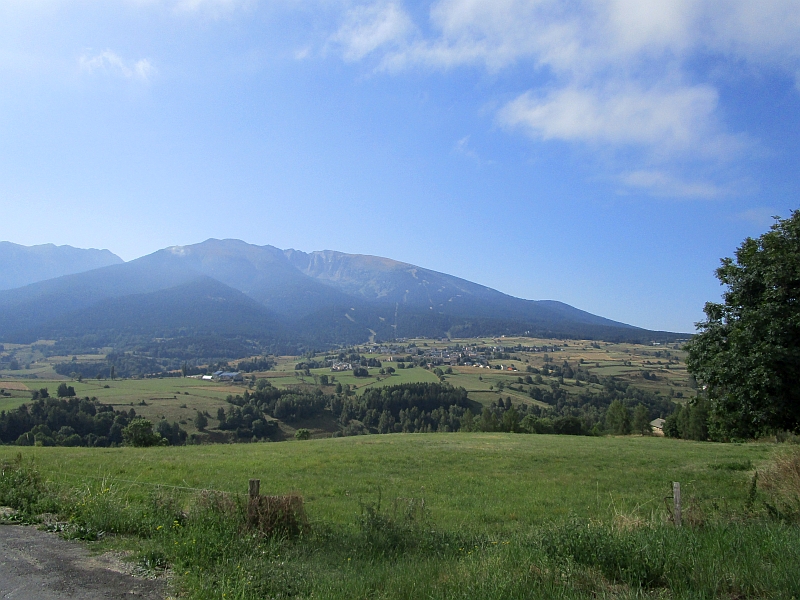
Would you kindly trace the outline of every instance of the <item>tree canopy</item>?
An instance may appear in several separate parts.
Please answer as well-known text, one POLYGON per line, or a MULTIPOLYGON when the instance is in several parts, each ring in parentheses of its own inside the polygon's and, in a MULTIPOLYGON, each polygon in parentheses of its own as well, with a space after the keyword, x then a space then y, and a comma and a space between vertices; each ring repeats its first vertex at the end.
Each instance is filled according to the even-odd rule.
POLYGON ((777 219, 769 231, 756 239, 747 238, 735 252, 735 258, 724 258, 715 275, 726 288, 722 303, 707 302, 704 309, 706 319, 697 324, 699 332, 688 344, 687 367, 701 385, 702 392, 711 402, 711 434, 723 438, 748 438, 776 430, 800 431, 800 388, 797 384, 800 373, 800 211, 793 211, 789 219, 777 219))

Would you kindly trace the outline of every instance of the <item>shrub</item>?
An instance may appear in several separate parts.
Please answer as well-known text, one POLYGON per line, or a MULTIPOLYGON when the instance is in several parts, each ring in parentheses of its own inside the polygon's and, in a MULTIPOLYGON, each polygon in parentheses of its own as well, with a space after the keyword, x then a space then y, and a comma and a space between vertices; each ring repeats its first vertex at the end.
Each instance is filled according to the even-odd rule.
POLYGON ((304 507, 303 497, 296 494, 264 496, 249 499, 248 506, 248 526, 266 536, 295 537, 308 529, 308 523, 304 507))

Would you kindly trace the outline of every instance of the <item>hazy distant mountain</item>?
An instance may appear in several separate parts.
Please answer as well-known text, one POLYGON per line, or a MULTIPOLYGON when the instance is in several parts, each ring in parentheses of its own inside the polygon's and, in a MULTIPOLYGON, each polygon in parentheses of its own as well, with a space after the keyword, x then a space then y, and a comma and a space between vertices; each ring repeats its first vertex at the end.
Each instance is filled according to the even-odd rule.
POLYGON ((456 277, 388 259, 328 251, 308 253, 247 244, 240 240, 208 240, 200 244, 167 248, 130 262, 47 280, 17 289, 0 291, 0 341, 29 341, 45 338, 93 338, 107 346, 131 336, 158 338, 189 337, 196 335, 246 339, 248 344, 292 344, 307 347, 421 336, 473 336, 525 334, 539 336, 639 341, 676 338, 675 334, 652 332, 600 317, 559 302, 523 300, 456 277))
POLYGON ((418 309, 426 309, 440 314, 553 322, 568 321, 596 325, 629 328, 633 327, 582 311, 560 302, 523 300, 460 278, 385 258, 328 251, 307 253, 286 249, 285 254, 291 263, 303 273, 362 300, 418 309))
POLYGON ((7 242, 0 242, 0 290, 12 289, 33 283, 71 274, 83 272, 110 265, 122 263, 122 259, 108 250, 82 249, 66 246, 56 246, 52 244, 25 246, 7 242))

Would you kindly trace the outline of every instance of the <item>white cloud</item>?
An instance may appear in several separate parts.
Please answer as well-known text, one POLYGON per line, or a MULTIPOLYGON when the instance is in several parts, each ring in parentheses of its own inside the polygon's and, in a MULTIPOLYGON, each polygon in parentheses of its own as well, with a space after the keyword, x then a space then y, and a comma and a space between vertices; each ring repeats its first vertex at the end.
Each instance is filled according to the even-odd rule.
POLYGON ((413 24, 410 18, 401 6, 394 2, 380 2, 369 5, 355 7, 347 12, 344 22, 333 37, 331 41, 341 46, 344 58, 351 61, 359 60, 381 48, 395 46, 403 41, 413 30, 413 24))
POLYGON ((556 139, 615 145, 635 145, 650 148, 654 155, 664 155, 674 151, 718 154, 724 146, 730 147, 730 137, 716 132, 713 123, 718 100, 716 91, 708 85, 643 88, 631 83, 621 85, 587 88, 572 85, 556 89, 543 97, 528 91, 504 106, 498 115, 501 124, 512 127, 523 127, 532 136, 546 140, 556 139))
POLYGON ((251 0, 168 0, 167 4, 171 4, 176 12, 203 12, 215 17, 221 17, 253 3, 251 0))
POLYGON ((710 54, 759 68, 782 69, 800 85, 800 10, 796 0, 647 0, 436 0, 431 7, 428 22, 415 27, 396 4, 391 7, 403 17, 401 28, 379 27, 387 5, 381 2, 358 8, 357 17, 336 34, 343 40, 356 40, 342 45, 346 60, 357 60, 374 53, 380 57, 380 69, 399 70, 419 67, 449 69, 461 66, 479 66, 495 73, 514 65, 528 65, 531 82, 497 112, 498 122, 511 129, 520 128, 533 138, 599 146, 625 156, 629 166, 624 174, 615 176, 626 185, 658 195, 711 198, 726 193, 733 188, 698 182, 688 183, 668 173, 689 161, 718 166, 737 157, 749 142, 745 136, 730 132, 720 115, 718 92, 695 58, 710 54))
POLYGON ((471 149, 469 144, 470 136, 466 135, 457 141, 454 146, 454 151, 465 156, 472 158, 477 158, 477 154, 471 149))
POLYGON ((727 194, 727 190, 711 183, 699 181, 685 181, 666 172, 657 170, 638 170, 621 175, 620 180, 626 187, 642 190, 654 196, 709 199, 716 198, 727 194))
POLYGON ((421 63, 444 67, 480 63, 494 69, 506 66, 522 58, 529 58, 558 72, 573 74, 612 67, 622 70, 634 68, 646 60, 682 59, 699 49, 730 54, 736 58, 760 63, 767 60, 780 65, 800 59, 800 11, 795 0, 766 0, 756 3, 751 0, 647 0, 578 0, 568 3, 557 0, 440 0, 431 7, 430 20, 434 34, 390 58, 395 65, 421 63))
POLYGON ((110 50, 106 50, 94 56, 84 55, 79 58, 79 66, 81 70, 90 73, 100 73, 143 81, 147 81, 155 74, 156 70, 148 59, 143 59, 133 62, 126 62, 118 55, 110 50))

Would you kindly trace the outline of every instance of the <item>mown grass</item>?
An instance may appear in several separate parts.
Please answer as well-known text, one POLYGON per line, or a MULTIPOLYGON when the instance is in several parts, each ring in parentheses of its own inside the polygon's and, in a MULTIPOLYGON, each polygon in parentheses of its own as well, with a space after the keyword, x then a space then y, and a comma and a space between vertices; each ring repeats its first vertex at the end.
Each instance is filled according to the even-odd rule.
POLYGON ((571 438, 501 434, 432 434, 376 436, 290 443, 139 449, 26 448, 16 463, 16 448, 0 447, 0 461, 11 460, 0 479, 0 503, 13 503, 27 513, 60 512, 65 535, 93 540, 102 532, 121 534, 102 537, 104 546, 133 549, 137 560, 149 569, 171 568, 177 590, 191 598, 586 598, 791 598, 800 596, 800 530, 797 525, 770 517, 764 493, 752 487, 754 469, 772 473, 773 447, 765 445, 726 445, 647 438, 571 438), (250 477, 260 477, 262 493, 298 492, 305 496, 309 525, 293 536, 268 536, 249 526, 244 493, 250 477), (686 526, 678 530, 668 522, 664 500, 674 479, 683 482, 686 526), (218 494, 164 486, 209 487, 242 494, 218 494))

